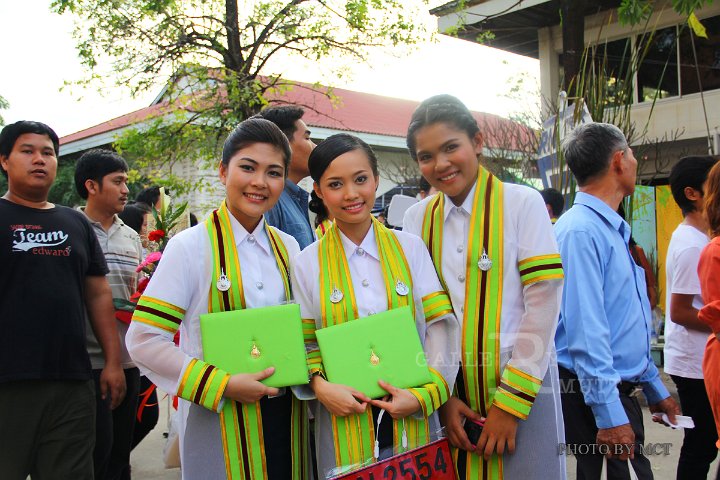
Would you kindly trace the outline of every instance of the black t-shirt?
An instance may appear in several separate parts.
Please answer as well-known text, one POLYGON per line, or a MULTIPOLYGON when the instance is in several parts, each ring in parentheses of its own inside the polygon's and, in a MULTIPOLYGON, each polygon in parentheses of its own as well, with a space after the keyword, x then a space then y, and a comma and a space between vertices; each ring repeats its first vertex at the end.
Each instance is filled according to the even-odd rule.
POLYGON ((91 379, 91 369, 85 343, 85 316, 84 287, 86 276, 100 276, 108 273, 104 257, 91 225, 82 213, 60 206, 44 210, 25 207, 0 198, 0 382, 25 379, 91 379))

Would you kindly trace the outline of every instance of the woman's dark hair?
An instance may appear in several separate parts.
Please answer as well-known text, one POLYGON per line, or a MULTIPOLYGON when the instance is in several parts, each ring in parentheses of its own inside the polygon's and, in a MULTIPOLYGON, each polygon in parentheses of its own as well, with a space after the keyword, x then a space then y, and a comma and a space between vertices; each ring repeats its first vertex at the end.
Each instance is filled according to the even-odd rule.
MULTIPOLYGON (((160 186, 153 186, 145 188, 136 196, 135 201, 140 204, 146 205, 150 211, 152 206, 156 205, 160 197, 160 186)), ((171 195, 169 190, 166 186, 164 191, 167 196, 171 195)))
POLYGON ((342 133, 330 136, 315 147, 311 152, 308 163, 311 177, 315 182, 319 181, 325 171, 333 160, 342 155, 351 151, 358 150, 362 150, 367 155, 373 174, 378 177, 378 160, 372 148, 365 142, 359 138, 349 134, 342 133))
POLYGON ((291 155, 291 151, 288 139, 278 126, 272 122, 257 116, 253 116, 239 124, 228 136, 224 143, 222 153, 222 161, 223 165, 227 166, 230 160, 235 154, 239 150, 253 144, 260 143, 270 144, 278 149, 283 156, 286 176, 291 155))
POLYGON ((144 204, 128 204, 118 215, 121 220, 128 226, 140 234, 144 220, 145 215, 150 212, 144 207, 144 204))
POLYGON ((315 227, 318 227, 324 220, 328 219, 329 215, 326 207, 321 199, 317 195, 314 190, 311 192, 311 196, 308 207, 310 211, 316 214, 315 221, 315 227))
POLYGON ((453 96, 446 94, 441 94, 429 98, 423 101, 416 109, 412 115, 408 129, 406 141, 409 152, 413 159, 417 161, 416 142, 416 132, 423 127, 437 123, 447 123, 466 133, 471 139, 480 131, 477 122, 469 110, 460 100, 453 96))

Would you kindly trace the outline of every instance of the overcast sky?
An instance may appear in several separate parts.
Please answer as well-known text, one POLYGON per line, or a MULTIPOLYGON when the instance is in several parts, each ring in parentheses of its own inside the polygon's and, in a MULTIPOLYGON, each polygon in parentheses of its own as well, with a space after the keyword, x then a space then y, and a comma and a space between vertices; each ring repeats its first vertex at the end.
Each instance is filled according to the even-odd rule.
MULTIPOLYGON (((83 74, 75 49, 75 43, 72 37, 73 21, 71 17, 52 14, 49 10, 50 0, 0 0, 0 58, 1 62, 0 93, 10 104, 10 108, 0 112, 7 123, 25 119, 45 122, 55 129, 60 136, 70 134, 148 105, 160 90, 161 86, 132 99, 126 88, 107 88, 101 96, 93 89, 61 89, 64 82, 81 79, 83 74)), ((476 110, 505 115, 524 107, 506 99, 510 80, 524 74, 536 83, 540 68, 537 61, 440 35, 434 43, 428 42, 410 54, 402 54, 401 58, 380 54, 374 55, 372 65, 361 65, 356 68, 351 79, 332 82, 338 87, 391 96, 420 100, 437 93, 452 93, 476 110)), ((304 81, 328 81, 318 77, 318 70, 296 61, 283 63, 287 78, 304 81)))

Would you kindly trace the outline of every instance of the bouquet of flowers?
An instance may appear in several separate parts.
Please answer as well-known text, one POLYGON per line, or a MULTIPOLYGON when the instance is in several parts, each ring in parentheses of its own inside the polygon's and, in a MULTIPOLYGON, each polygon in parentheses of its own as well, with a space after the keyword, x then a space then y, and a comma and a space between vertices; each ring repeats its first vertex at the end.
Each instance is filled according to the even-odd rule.
MULTIPOLYGON (((165 248, 174 230, 183 219, 188 205, 186 201, 176 207, 171 204, 170 198, 165 192, 163 186, 160 189, 160 208, 159 212, 153 205, 152 212, 154 223, 154 229, 148 233, 148 240, 154 244, 154 250, 161 253, 165 248)), ((151 274, 152 272, 145 272, 151 274)))
POLYGON ((116 310, 128 313, 127 324, 129 322, 137 302, 143 293, 156 269, 169 240, 186 213, 188 205, 186 201, 176 206, 171 205, 170 197, 165 193, 164 187, 160 187, 160 211, 152 206, 152 213, 154 221, 154 229, 148 233, 149 247, 151 251, 139 265, 135 271, 144 273, 138 282, 137 291, 131 296, 130 301, 122 300, 123 305, 115 305, 116 310))

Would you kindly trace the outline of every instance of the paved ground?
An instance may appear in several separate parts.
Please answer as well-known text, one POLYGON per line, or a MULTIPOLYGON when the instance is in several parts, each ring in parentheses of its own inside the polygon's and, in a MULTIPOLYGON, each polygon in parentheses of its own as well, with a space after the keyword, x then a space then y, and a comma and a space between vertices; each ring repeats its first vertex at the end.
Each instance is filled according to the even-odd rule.
MULTIPOLYGON (((677 463, 682 443, 683 435, 682 430, 674 430, 660 425, 651 421, 649 411, 645 410, 647 413, 645 417, 646 443, 669 443, 668 449, 670 453, 667 455, 661 454, 650 457, 651 464, 656 480, 674 480, 676 471, 677 463)), ((568 467, 568 480, 575 480, 575 463, 574 458, 570 456, 567 463, 568 467)), ((709 475, 708 478, 715 478, 714 473, 717 469, 718 462, 717 459, 711 467, 711 471, 713 475, 709 475)))
MULTIPOLYGON (((131 456, 132 478, 135 480, 176 480, 180 479, 180 469, 165 469, 163 464, 162 455, 164 445, 166 441, 163 434, 168 431, 167 426, 168 399, 166 398, 160 402, 160 417, 157 425, 140 444, 132 451, 131 456)), ((158 396, 161 398, 165 396, 162 392, 158 391, 158 396)))
MULTIPOLYGON (((158 425, 138 447, 133 451, 131 460, 133 479, 138 480, 177 480, 181 477, 179 469, 165 469, 162 462, 162 452, 165 441, 163 433, 167 431, 167 399, 161 402, 161 413, 158 425)), ((645 407, 646 443, 668 443, 668 454, 661 453, 652 457, 651 461, 656 480, 674 480, 676 467, 682 443, 683 434, 681 430, 673 430, 652 422, 649 413, 645 407)), ((573 456, 568 456, 568 480, 575 480, 575 462, 573 456)), ((666 375, 664 381, 674 395, 674 390, 672 382, 666 375)), ((714 473, 718 467, 717 459, 710 470, 714 473)), ((537 480, 553 480, 538 476, 537 480)))

